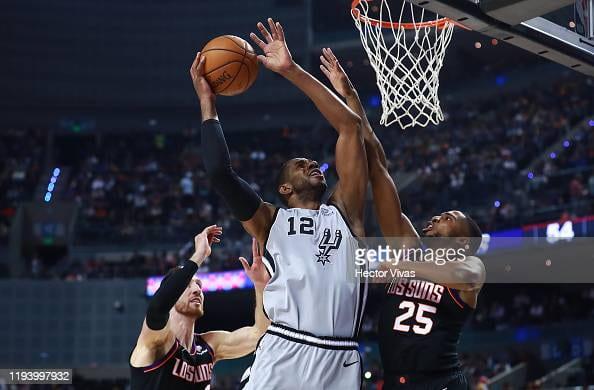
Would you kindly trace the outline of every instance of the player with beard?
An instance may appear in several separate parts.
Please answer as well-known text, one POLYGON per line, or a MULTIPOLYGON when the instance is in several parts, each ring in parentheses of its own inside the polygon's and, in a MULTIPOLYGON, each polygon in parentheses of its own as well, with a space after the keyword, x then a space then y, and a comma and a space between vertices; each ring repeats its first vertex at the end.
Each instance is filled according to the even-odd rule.
MULTIPOLYGON (((384 373, 384 389, 469 389, 467 380, 460 369, 457 346, 464 324, 476 306, 478 295, 485 279, 485 270, 481 260, 474 256, 466 256, 465 261, 454 261, 445 263, 401 261, 397 266, 400 271, 415 271, 415 279, 393 279, 387 284, 379 321, 379 341, 384 373)), ((389 243, 392 238, 408 247, 431 249, 464 249, 467 254, 475 254, 480 244, 481 232, 476 223, 466 214, 457 210, 446 211, 430 219, 420 236, 402 210, 396 186, 387 169, 386 157, 382 145, 370 126, 356 91, 331 49, 323 49, 320 67, 335 89, 346 101, 348 106, 362 118, 369 172, 377 218, 384 236, 389 243)))
POLYGON ((203 161, 212 186, 218 192, 249 234, 256 239, 264 250, 267 267, 272 277, 264 292, 264 308, 272 323, 260 342, 247 386, 248 389, 301 389, 305 388, 350 389, 359 388, 361 379, 357 338, 366 295, 366 284, 354 278, 356 266, 352 260, 358 245, 355 237, 364 235, 363 219, 367 179, 367 164, 359 117, 325 86, 294 62, 287 46, 282 26, 268 18, 269 31, 261 22, 257 26, 263 39, 252 33, 251 38, 264 53, 257 58, 266 68, 281 75, 305 93, 338 133, 335 160, 338 181, 326 205, 321 200, 328 186, 317 162, 306 158, 294 158, 284 163, 277 178, 277 192, 286 209, 262 201, 256 192, 231 168, 229 153, 215 106, 215 96, 203 75, 204 61, 198 54, 190 71, 201 108, 203 161))
POLYGON ((251 267, 245 258, 239 258, 246 273, 255 285, 256 297, 255 322, 253 326, 241 328, 232 332, 222 331, 214 331, 203 333, 195 333, 196 321, 204 315, 204 298, 201 281, 194 276, 198 268, 211 252, 211 244, 218 242, 223 229, 214 225, 208 227, 195 237, 195 251, 191 258, 181 266, 169 271, 149 304, 141 332, 129 360, 131 372, 131 389, 156 390, 209 389, 213 365, 220 360, 241 357, 253 351, 257 343, 269 324, 263 313, 262 304, 262 292, 269 278, 254 240, 252 247, 253 261, 251 267))

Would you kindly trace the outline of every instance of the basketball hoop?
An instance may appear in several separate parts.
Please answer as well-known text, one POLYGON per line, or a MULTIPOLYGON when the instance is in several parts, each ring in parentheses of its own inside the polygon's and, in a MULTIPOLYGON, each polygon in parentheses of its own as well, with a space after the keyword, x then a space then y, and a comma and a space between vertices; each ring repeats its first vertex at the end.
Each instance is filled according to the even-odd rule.
POLYGON ((455 21, 437 16, 434 20, 425 20, 425 11, 404 0, 397 22, 393 21, 392 14, 387 0, 380 0, 376 10, 379 17, 374 18, 369 15, 369 3, 373 0, 353 0, 351 6, 351 14, 360 33, 362 43, 371 65, 375 71, 377 84, 382 98, 382 113, 380 124, 388 126, 396 122, 404 129, 416 125, 424 127, 430 123, 437 124, 444 120, 438 95, 439 81, 439 74, 442 67, 446 50, 451 40, 455 21), (387 29, 391 31, 394 42, 387 43, 382 30, 387 29))

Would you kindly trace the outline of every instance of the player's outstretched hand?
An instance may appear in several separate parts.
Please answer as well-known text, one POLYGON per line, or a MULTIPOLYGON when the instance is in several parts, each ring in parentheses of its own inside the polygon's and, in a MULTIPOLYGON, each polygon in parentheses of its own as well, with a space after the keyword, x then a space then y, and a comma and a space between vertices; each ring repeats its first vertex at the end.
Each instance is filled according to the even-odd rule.
POLYGON ((283 28, 279 22, 275 22, 272 18, 268 18, 268 22, 270 33, 261 21, 257 23, 257 27, 262 35, 265 41, 261 40, 254 32, 250 33, 250 37, 255 44, 264 52, 264 55, 258 55, 257 58, 266 68, 282 75, 292 69, 295 65, 290 52, 286 44, 283 28))
POLYGON ((198 97, 201 101, 204 99, 214 101, 215 95, 210 86, 208 82, 204 76, 204 67, 205 57, 198 52, 192 64, 190 69, 190 73, 195 90, 198 97))
POLYGON ((254 238, 252 241, 252 253, 253 261, 251 267, 248 262, 244 257, 240 257, 239 259, 243 266, 244 270, 247 275, 252 281, 256 287, 263 288, 267 284, 270 279, 270 276, 267 271, 262 259, 262 256, 259 252, 257 241, 254 238))
POLYGON ((196 262, 199 266, 211 253, 211 245, 214 243, 219 243, 221 238, 217 237, 222 234, 222 228, 216 225, 212 225, 207 227, 200 233, 194 238, 195 246, 195 251, 190 260, 196 262))
POLYGON ((344 70, 336 57, 330 48, 323 48, 320 58, 321 62, 320 69, 328 79, 337 93, 344 97, 348 96, 354 90, 353 86, 344 70))

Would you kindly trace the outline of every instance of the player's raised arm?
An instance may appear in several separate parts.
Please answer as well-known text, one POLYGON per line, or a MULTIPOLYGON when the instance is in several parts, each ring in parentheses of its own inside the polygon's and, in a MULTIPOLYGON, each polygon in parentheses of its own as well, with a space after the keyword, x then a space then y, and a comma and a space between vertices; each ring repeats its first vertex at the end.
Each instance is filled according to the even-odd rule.
POLYGON ((194 87, 200 102, 202 116, 201 139, 204 165, 208 176, 213 187, 223 198, 228 206, 250 235, 257 238, 260 243, 264 242, 272 221, 272 217, 275 209, 273 205, 263 202, 257 193, 242 179, 236 174, 231 165, 229 153, 225 138, 216 108, 216 97, 204 76, 204 58, 198 53, 190 69, 190 73, 194 87))
POLYGON ((169 325, 169 313, 192 279, 198 268, 211 252, 211 244, 220 241, 218 237, 222 234, 222 228, 212 224, 195 237, 195 252, 192 257, 181 266, 174 270, 172 274, 163 280, 159 288, 149 304, 143 326, 136 345, 130 358, 130 364, 134 367, 148 366, 165 355, 171 348, 175 341, 175 337, 169 325))
POLYGON ((256 240, 252 240, 252 251, 253 261, 251 267, 245 258, 241 257, 240 260, 246 273, 254 284, 256 297, 255 318, 254 326, 244 327, 231 332, 221 331, 213 331, 202 334, 201 337, 210 345, 214 352, 215 357, 215 361, 240 357, 245 355, 255 350, 258 342, 270 324, 270 320, 265 316, 263 308, 263 291, 270 279, 270 276, 264 264, 262 256, 259 252, 256 240))
POLYGON ((346 100, 348 106, 362 118, 362 127, 367 157, 369 179, 371 183, 376 213, 384 237, 409 237, 418 238, 419 236, 410 221, 402 211, 397 188, 388 170, 385 152, 379 140, 373 130, 369 122, 356 90, 333 52, 328 48, 324 48, 320 57, 321 62, 320 69, 331 83, 336 92, 346 100))
POLYGON ((367 166, 359 116, 350 109, 333 93, 314 77, 294 62, 286 44, 284 32, 281 24, 269 18, 268 23, 270 31, 260 22, 257 26, 264 39, 260 39, 256 34, 251 33, 249 37, 262 49, 264 55, 258 55, 258 60, 267 68, 284 76, 307 95, 322 114, 336 130, 339 135, 336 147, 336 168, 340 179, 332 198, 346 213, 355 230, 359 230, 358 234, 363 234, 363 214, 367 181, 367 166))

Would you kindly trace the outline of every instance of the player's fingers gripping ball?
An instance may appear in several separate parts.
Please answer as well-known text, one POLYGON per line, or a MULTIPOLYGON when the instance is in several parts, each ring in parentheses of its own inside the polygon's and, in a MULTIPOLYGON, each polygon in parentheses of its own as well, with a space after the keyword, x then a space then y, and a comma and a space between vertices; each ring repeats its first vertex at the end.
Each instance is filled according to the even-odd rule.
POLYGON ((236 36, 230 35, 224 35, 215 38, 208 42, 201 51, 201 55, 205 57, 204 70, 204 75, 211 87, 214 93, 220 95, 231 96, 239 94, 245 91, 253 84, 257 77, 258 71, 258 63, 256 54, 252 46, 246 41, 236 36))

